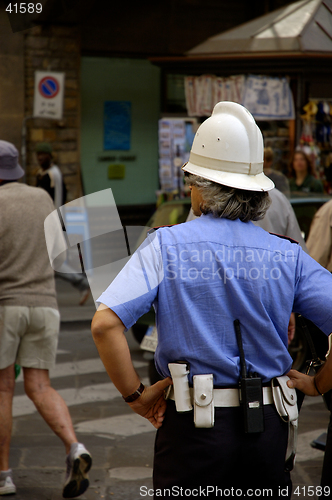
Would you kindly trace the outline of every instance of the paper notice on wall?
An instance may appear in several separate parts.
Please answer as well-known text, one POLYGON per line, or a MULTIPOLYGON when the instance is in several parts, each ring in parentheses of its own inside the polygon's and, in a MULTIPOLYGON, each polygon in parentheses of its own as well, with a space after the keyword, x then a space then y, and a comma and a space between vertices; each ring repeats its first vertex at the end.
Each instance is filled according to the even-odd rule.
POLYGON ((243 101, 243 105, 252 113, 256 120, 287 120, 295 118, 293 98, 288 82, 286 78, 273 78, 265 76, 258 76, 250 75, 246 80, 243 101))

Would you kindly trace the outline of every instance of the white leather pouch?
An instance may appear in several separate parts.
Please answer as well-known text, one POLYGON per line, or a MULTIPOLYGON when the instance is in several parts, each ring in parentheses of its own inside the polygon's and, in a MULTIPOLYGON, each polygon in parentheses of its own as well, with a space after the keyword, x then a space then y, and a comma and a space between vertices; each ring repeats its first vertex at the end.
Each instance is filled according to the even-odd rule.
POLYGON ((289 429, 288 442, 288 446, 286 456, 286 467, 290 472, 294 467, 297 444, 298 416, 297 396, 296 389, 287 387, 287 381, 291 379, 285 375, 283 376, 272 379, 272 391, 274 404, 281 418, 286 422, 288 422, 289 429))
POLYGON ((186 363, 169 363, 168 366, 173 382, 175 404, 177 412, 183 412, 192 410, 191 398, 189 386, 188 377, 189 371, 186 363))
POLYGON ((295 389, 287 387, 287 381, 290 380, 288 376, 284 375, 284 376, 274 378, 272 381, 272 391, 274 403, 279 414, 283 420, 288 422, 292 422, 298 419, 297 395, 295 389))
POLYGON ((194 419, 195 427, 204 428, 210 428, 214 426, 214 412, 213 389, 213 374, 207 374, 205 375, 195 375, 193 378, 194 406, 194 419))

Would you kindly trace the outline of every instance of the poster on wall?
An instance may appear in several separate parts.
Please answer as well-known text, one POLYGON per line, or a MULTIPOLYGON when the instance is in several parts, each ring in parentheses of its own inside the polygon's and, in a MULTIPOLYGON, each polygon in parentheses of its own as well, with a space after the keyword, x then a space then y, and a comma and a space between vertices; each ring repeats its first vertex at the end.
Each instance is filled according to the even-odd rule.
POLYGON ((127 101, 105 101, 104 106, 104 150, 130 150, 131 146, 131 102, 127 101))

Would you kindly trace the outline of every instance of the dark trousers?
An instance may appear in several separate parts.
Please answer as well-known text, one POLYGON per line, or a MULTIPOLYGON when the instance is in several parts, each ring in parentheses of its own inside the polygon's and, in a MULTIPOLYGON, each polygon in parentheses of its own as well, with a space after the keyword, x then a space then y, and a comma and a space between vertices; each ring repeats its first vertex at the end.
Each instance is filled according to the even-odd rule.
POLYGON ((290 498, 292 487, 289 472, 284 472, 284 467, 288 435, 288 425, 281 420, 273 405, 264 406, 265 432, 257 434, 244 434, 241 408, 215 408, 215 427, 208 429, 195 428, 193 420, 193 412, 176 413, 174 401, 168 401, 167 409, 162 427, 158 430, 155 445, 154 474, 154 484, 155 498, 178 498, 182 496, 186 498, 218 498, 226 496, 236 497, 236 490, 242 489, 244 497, 248 489, 259 490, 256 495, 250 491, 247 496, 263 496, 261 492, 263 488, 273 490, 273 494, 264 496, 269 498, 290 498), (226 495, 224 490, 233 488, 233 494, 226 495))

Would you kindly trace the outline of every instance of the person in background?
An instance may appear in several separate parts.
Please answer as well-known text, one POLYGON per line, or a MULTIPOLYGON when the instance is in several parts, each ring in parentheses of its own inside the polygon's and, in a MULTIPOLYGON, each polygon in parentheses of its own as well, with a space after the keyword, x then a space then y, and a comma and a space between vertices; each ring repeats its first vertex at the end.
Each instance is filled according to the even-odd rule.
POLYGON ((284 194, 275 188, 268 193, 272 202, 263 219, 252 222, 256 225, 271 233, 286 236, 293 239, 299 243, 299 244, 306 253, 309 253, 301 233, 301 230, 298 223, 293 209, 289 201, 284 194))
POLYGON ((290 191, 289 182, 287 178, 284 174, 273 169, 273 159, 274 155, 273 151, 271 147, 265 147, 264 150, 264 159, 263 170, 265 175, 271 179, 274 183, 276 188, 281 192, 288 198, 290 198, 290 191))
POLYGON ((330 201, 324 204, 316 213, 312 221, 307 242, 309 253, 318 263, 332 273, 332 199, 330 201))
MULTIPOLYGON (((332 273, 332 200, 323 205, 316 213, 312 222, 307 242, 307 246, 311 257, 317 261, 322 266, 332 273)), ((322 472, 321 486, 329 486, 331 489, 331 499, 332 497, 332 477, 331 473, 332 467, 332 398, 331 400, 329 409, 331 413, 330 417, 322 472)), ((331 346, 331 335, 329 339, 331 346)))
POLYGON ((55 209, 51 199, 44 190, 17 182, 25 173, 18 163, 18 152, 14 145, 5 141, 0 141, 0 211, 1 215, 0 232, 0 429, 0 496, 14 494, 16 489, 9 466, 9 457, 12 427, 12 407, 15 384, 15 363, 19 364, 23 369, 25 391, 42 417, 52 430, 62 441, 66 450, 67 473, 63 491, 64 498, 75 498, 86 490, 89 484, 87 473, 91 466, 92 461, 90 453, 77 440, 68 408, 62 397, 51 386, 48 370, 54 366, 58 342, 60 317, 57 304, 53 270, 50 264, 44 234, 44 219, 55 209))
POLYGON ((310 161, 307 155, 302 151, 295 151, 290 163, 290 179, 289 183, 291 192, 320 193, 324 193, 323 186, 321 181, 317 179, 314 166, 310 161))
POLYGON ((40 168, 37 173, 36 180, 36 186, 42 188, 48 192, 54 202, 55 207, 58 208, 66 202, 66 197, 67 193, 65 184, 63 180, 62 174, 58 166, 53 163, 52 146, 48 143, 45 142, 37 144, 36 151, 37 158, 40 168))
MULTIPOLYGON (((332 366, 331 343, 331 334, 329 340, 329 350, 326 356, 326 361, 320 370, 313 376, 310 376, 292 369, 288 374, 290 380, 286 384, 291 388, 295 388, 309 396, 314 396, 323 395, 332 390, 332 366)), ((332 399, 330 396, 330 410, 331 414, 329 423, 324 457, 321 480, 322 493, 317 498, 332 499, 332 476, 331 472, 332 466, 332 399)))
MULTIPOLYGON (((65 184, 63 180, 62 174, 58 166, 53 163, 52 146, 48 143, 45 142, 37 144, 36 151, 37 159, 40 166, 36 179, 36 186, 42 188, 49 193, 57 209, 61 207, 66 201, 66 197, 67 193, 65 184)), ((57 276, 66 281, 70 282, 74 288, 78 289, 80 296, 79 305, 84 305, 90 296, 90 289, 88 281, 85 275, 80 273, 76 273, 67 263, 62 264, 63 273, 57 273, 57 276)))

